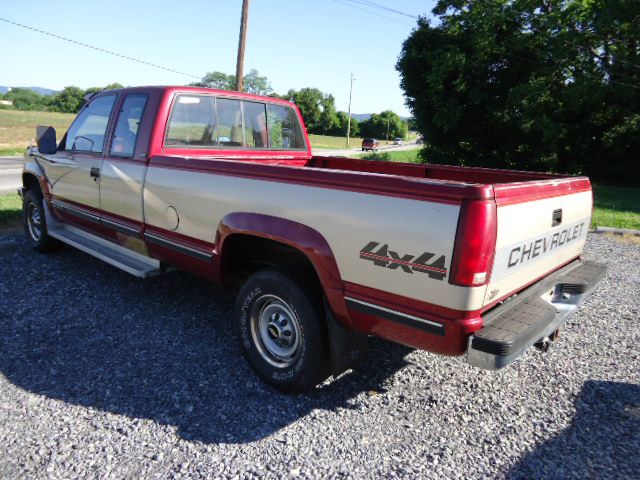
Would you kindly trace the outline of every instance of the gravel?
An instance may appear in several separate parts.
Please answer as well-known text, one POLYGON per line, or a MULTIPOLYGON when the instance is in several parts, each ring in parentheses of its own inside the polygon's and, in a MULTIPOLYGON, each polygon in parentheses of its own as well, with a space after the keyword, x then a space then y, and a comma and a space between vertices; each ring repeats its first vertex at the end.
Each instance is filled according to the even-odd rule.
POLYGON ((0 234, 0 423, 0 478, 329 478, 639 478, 640 464, 640 245, 626 244, 602 235, 589 235, 586 257, 610 264, 610 276, 567 324, 560 339, 547 355, 532 350, 510 367, 497 372, 479 371, 464 364, 460 358, 444 358, 372 338, 368 366, 346 374, 308 395, 283 396, 258 381, 240 355, 232 326, 233 294, 183 272, 147 280, 136 279, 71 248, 46 256, 32 252, 18 234, 0 234))

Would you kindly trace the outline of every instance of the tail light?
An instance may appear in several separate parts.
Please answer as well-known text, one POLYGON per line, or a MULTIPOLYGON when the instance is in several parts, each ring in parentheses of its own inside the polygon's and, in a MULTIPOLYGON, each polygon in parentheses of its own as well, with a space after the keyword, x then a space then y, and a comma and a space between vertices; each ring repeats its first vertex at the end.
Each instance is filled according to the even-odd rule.
POLYGON ((483 286, 489 282, 494 256, 497 231, 497 213, 495 201, 486 200, 463 200, 458 223, 449 280, 451 284, 467 287, 483 286))

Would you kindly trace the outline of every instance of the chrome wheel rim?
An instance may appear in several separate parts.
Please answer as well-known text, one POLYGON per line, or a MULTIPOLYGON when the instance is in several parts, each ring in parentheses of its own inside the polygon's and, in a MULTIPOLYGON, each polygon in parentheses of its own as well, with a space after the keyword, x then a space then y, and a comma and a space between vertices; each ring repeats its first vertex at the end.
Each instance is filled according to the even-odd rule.
POLYGON ((251 314, 251 331, 253 339, 259 353, 269 364, 278 368, 285 368, 294 364, 300 355, 301 343, 300 325, 297 317, 285 301, 273 295, 262 295, 254 304, 251 314))
POLYGON ((33 240, 37 242, 41 239, 42 235, 43 228, 41 215, 40 210, 34 203, 29 203, 27 211, 27 221, 29 232, 33 240))

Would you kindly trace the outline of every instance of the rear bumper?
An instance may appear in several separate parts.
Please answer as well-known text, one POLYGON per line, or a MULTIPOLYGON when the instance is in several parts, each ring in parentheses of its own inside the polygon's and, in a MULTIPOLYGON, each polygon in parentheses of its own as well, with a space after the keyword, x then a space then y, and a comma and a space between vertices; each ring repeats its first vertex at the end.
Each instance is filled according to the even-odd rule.
POLYGON ((466 360, 471 365, 485 369, 499 369, 516 360, 522 353, 533 345, 546 339, 555 338, 555 333, 578 307, 581 302, 591 293, 606 274, 607 267, 601 264, 576 260, 513 297, 483 316, 485 326, 469 337, 466 360))

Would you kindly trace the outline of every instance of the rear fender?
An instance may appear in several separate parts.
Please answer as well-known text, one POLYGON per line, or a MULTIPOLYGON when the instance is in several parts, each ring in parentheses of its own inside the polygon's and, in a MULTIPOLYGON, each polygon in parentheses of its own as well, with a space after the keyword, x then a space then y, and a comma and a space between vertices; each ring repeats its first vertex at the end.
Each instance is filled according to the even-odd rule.
POLYGON ((226 241, 233 235, 238 234, 250 235, 275 241, 294 248, 303 253, 313 266, 323 289, 329 305, 338 322, 349 328, 350 322, 344 297, 344 287, 333 252, 324 237, 317 231, 305 225, 286 219, 262 214, 238 212, 226 215, 219 224, 216 236, 215 249, 216 257, 221 260, 214 263, 215 277, 223 284, 225 273, 223 267, 223 261, 226 241))

